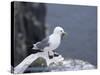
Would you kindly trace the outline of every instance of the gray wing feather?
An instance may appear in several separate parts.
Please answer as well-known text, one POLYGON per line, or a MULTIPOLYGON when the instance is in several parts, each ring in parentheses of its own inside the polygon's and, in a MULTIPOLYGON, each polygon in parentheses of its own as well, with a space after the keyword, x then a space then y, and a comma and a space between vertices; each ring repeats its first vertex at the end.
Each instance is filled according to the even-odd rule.
POLYGON ((50 45, 49 41, 49 37, 46 38, 40 42, 39 42, 36 44, 37 48, 42 49, 46 48, 45 47, 50 45))

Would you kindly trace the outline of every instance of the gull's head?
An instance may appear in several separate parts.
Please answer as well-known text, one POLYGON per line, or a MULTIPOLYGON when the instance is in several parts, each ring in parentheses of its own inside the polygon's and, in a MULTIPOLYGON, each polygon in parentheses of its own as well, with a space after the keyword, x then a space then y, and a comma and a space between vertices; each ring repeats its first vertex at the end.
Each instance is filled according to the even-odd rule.
POLYGON ((66 34, 66 33, 62 27, 58 26, 56 27, 55 28, 53 33, 56 34, 61 35, 62 36, 66 34))

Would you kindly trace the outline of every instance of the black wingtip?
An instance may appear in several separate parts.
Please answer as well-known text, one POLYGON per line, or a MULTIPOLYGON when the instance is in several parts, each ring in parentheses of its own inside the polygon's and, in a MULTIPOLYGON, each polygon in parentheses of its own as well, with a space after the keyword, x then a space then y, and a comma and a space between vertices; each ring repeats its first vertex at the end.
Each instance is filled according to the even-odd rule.
POLYGON ((34 54, 40 52, 44 52, 42 51, 39 49, 40 50, 31 49, 33 50, 32 53, 34 54))

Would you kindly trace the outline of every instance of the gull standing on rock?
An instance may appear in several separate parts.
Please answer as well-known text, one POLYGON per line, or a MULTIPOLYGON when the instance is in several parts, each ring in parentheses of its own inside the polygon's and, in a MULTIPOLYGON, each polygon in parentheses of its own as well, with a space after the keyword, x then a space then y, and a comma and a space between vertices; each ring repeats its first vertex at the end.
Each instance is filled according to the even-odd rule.
POLYGON ((62 37, 66 34, 66 33, 62 27, 58 26, 56 28, 55 26, 53 33, 52 34, 41 41, 36 43, 37 44, 33 44, 33 48, 31 49, 43 51, 47 51, 49 54, 49 58, 53 58, 53 56, 58 56, 58 54, 54 53, 54 50, 59 47, 59 46, 61 42, 62 37))

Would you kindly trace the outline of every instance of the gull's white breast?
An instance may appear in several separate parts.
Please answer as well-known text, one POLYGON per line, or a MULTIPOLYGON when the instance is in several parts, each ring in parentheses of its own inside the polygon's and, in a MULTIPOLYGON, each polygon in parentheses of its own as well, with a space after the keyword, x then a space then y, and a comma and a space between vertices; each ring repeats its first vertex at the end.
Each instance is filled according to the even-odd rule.
POLYGON ((47 48, 43 49, 49 51, 47 50, 51 51, 49 50, 56 50, 54 49, 58 48, 59 44, 60 46, 61 36, 59 35, 51 35, 49 40, 50 46, 46 47, 47 48))

